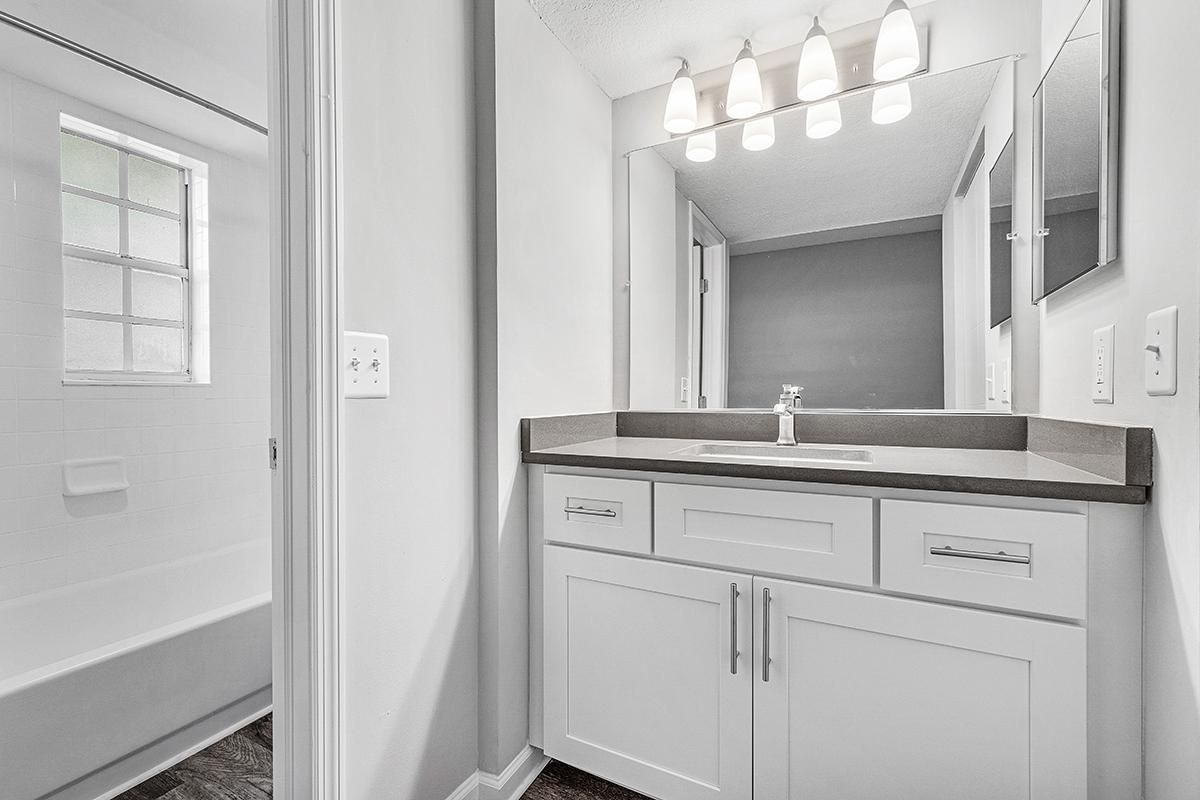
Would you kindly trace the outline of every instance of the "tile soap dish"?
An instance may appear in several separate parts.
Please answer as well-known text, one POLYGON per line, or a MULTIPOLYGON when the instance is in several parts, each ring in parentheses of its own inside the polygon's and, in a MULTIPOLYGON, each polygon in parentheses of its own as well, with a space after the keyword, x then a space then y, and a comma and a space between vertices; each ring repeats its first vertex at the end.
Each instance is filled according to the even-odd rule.
POLYGON ((63 463, 63 495, 68 497, 92 495, 123 491, 129 488, 130 484, 127 475, 124 457, 104 457, 98 458, 68 460, 63 463))

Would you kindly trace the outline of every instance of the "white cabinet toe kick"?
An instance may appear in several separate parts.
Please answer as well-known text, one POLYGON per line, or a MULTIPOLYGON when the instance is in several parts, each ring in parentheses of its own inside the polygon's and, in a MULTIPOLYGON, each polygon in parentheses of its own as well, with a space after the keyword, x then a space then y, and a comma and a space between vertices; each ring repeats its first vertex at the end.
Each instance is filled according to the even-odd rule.
POLYGON ((1141 794, 1141 507, 1111 504, 530 466, 531 659, 530 736, 548 755, 659 800, 761 800, 917 798, 924 800, 1126 800, 1141 794))

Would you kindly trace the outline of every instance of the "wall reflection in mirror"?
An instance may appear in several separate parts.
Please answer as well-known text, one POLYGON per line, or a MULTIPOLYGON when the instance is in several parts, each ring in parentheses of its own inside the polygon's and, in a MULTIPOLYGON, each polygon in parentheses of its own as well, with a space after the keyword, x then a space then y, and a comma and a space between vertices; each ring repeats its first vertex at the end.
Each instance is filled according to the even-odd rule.
POLYGON ((715 130, 715 157, 702 163, 691 159, 681 138, 629 155, 631 408, 763 408, 774 404, 783 383, 803 385, 806 408, 1007 410, 1011 356, 1011 288, 1011 258, 1006 255, 1012 203, 1013 60, 1003 59, 952 71, 915 77, 884 92, 884 101, 902 85, 909 113, 888 119, 880 110, 880 91, 847 92, 835 100, 837 115, 827 103, 785 110, 770 118, 775 140, 764 150, 752 150, 750 125, 729 125, 715 130), (836 115, 841 126, 822 125, 836 115))

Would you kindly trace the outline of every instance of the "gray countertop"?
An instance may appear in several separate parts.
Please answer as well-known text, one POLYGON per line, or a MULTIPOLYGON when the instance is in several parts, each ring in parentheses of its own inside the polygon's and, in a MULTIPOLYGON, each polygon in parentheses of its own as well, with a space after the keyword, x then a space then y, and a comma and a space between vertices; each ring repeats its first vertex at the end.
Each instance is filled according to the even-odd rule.
MULTIPOLYGON (((902 446, 853 443, 853 448, 870 450, 871 463, 832 461, 787 462, 769 459, 771 448, 764 448, 766 459, 737 456, 703 456, 680 452, 699 444, 713 444, 719 440, 709 439, 600 435, 594 429, 585 440, 525 449, 523 459, 526 463, 746 478, 1052 498, 1134 504, 1146 502, 1148 486, 1104 476, 1028 450, 985 448, 902 446)), ((729 438, 723 444, 746 445, 746 438, 729 438)), ((831 444, 814 441, 813 446, 831 444)))

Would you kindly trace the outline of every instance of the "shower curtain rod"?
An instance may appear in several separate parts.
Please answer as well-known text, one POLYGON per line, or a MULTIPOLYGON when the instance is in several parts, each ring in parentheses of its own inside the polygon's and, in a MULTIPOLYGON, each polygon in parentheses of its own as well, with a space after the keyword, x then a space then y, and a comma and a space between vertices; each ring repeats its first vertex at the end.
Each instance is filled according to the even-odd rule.
POLYGON ((173 95, 212 111, 252 130, 265 135, 269 132, 266 127, 213 102, 139 69, 4 11, 0 11, 0 22, 27 33, 173 95))

